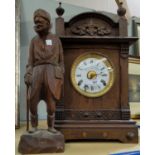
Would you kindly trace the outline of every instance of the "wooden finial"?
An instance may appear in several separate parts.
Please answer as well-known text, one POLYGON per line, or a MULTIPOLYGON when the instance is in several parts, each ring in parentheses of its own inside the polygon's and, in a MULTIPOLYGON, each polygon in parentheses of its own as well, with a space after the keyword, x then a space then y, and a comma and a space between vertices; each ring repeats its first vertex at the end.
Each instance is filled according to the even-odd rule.
POLYGON ((61 7, 61 4, 63 3, 59 2, 59 6, 56 10, 57 15, 60 17, 64 14, 65 10, 61 7))
POLYGON ((126 10, 123 6, 123 2, 118 3, 120 4, 118 10, 117 9, 117 14, 120 16, 124 16, 126 14, 126 10))
POLYGON ((121 7, 123 4, 123 2, 120 2, 121 7))

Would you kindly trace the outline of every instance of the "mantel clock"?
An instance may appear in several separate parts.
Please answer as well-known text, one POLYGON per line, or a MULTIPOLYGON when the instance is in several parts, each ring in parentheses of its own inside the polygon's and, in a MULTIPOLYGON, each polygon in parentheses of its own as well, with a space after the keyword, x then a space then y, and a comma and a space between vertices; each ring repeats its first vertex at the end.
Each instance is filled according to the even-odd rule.
POLYGON ((68 22, 64 22, 64 20, 58 12, 59 17, 56 20, 56 33, 61 39, 64 51, 65 72, 64 83, 64 90, 62 94, 62 100, 57 104, 56 121, 56 128, 60 130, 64 135, 66 140, 87 139, 107 139, 118 140, 122 142, 134 143, 138 141, 138 130, 134 121, 130 121, 130 111, 128 101, 128 56, 129 46, 138 39, 134 37, 127 37, 127 21, 125 17, 125 9, 121 7, 118 10, 118 15, 110 16, 95 12, 86 12, 73 17, 68 22))

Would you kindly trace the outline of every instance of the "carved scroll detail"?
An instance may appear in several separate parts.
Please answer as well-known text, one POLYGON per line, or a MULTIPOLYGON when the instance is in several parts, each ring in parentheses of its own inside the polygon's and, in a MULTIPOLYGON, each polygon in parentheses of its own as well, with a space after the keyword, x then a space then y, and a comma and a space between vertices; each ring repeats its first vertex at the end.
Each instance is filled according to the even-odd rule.
POLYGON ((95 36, 101 36, 108 35, 112 32, 111 31, 107 26, 103 26, 96 24, 84 24, 82 25, 77 25, 71 28, 71 32, 74 34, 82 36, 84 35, 95 36))

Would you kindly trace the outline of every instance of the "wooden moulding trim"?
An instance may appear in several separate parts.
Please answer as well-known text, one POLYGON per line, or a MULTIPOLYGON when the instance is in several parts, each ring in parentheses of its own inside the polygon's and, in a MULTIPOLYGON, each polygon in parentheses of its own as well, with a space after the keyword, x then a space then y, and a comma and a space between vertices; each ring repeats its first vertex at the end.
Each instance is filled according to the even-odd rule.
POLYGON ((140 58, 138 57, 139 58, 133 57, 129 57, 128 61, 129 63, 140 64, 140 58))
POLYGON ((117 44, 122 43, 120 44, 124 43, 130 45, 134 43, 134 42, 138 40, 138 38, 136 37, 102 37, 96 36, 92 37, 91 35, 91 37, 87 36, 60 36, 61 41, 67 43, 75 42, 76 43, 87 42, 92 43, 90 42, 101 43, 119 43, 117 44))
POLYGON ((134 125, 131 126, 130 124, 128 125, 122 125, 124 124, 120 125, 115 124, 111 125, 106 126, 108 125, 103 126, 105 125, 98 125, 92 126, 94 125, 89 126, 83 125, 79 124, 81 125, 73 125, 75 126, 66 124, 65 126, 65 123, 62 127, 62 125, 56 125, 56 128, 60 128, 61 126, 61 129, 76 129, 74 130, 83 129, 85 130, 88 129, 86 130, 90 129, 90 130, 94 129, 98 130, 99 129, 111 129, 115 128, 116 131, 116 129, 119 130, 121 129, 119 128, 124 129, 129 129, 137 126, 134 125))
POLYGON ((126 125, 130 124, 128 125, 134 125, 137 123, 135 121, 129 120, 131 121, 127 120, 88 120, 90 121, 86 120, 56 120, 56 124, 66 123, 69 124, 80 124, 87 125, 85 124, 90 125, 96 124, 94 125, 99 124, 113 124, 122 125, 120 124, 124 125, 126 124, 126 125))

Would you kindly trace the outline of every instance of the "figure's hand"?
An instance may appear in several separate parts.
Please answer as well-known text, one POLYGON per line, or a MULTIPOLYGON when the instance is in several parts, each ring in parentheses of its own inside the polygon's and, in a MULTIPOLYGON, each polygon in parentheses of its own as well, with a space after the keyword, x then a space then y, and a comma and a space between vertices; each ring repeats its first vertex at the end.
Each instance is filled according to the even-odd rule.
POLYGON ((31 85, 32 83, 32 74, 26 73, 24 77, 25 84, 27 85, 31 85))

